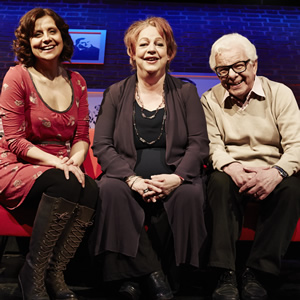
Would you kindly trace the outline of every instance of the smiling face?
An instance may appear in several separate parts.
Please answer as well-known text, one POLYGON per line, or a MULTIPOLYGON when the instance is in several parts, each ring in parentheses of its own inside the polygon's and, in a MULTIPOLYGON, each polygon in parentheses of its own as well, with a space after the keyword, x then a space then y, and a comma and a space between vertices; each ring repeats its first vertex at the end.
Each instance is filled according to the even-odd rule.
POLYGON ((135 53, 132 58, 136 62, 137 72, 142 73, 146 72, 149 74, 153 74, 164 75, 166 71, 166 66, 169 59, 167 52, 167 47, 165 39, 162 37, 154 26, 149 26, 141 31, 137 39, 135 53))
MULTIPOLYGON (((241 73, 236 73, 231 69, 229 70, 229 74, 223 77, 219 77, 222 85, 230 94, 236 97, 241 100, 245 100, 248 94, 251 90, 254 84, 256 72, 257 72, 257 61, 248 63, 245 71, 241 73)), ((240 61, 244 61, 248 60, 244 50, 240 47, 237 46, 230 49, 223 50, 216 55, 216 67, 223 66, 228 66, 240 61)))
POLYGON ((52 17, 47 15, 36 20, 33 36, 30 39, 30 43, 31 49, 34 55, 38 61, 54 61, 52 60, 58 61, 59 57, 62 52, 64 46, 63 41, 61 34, 54 21, 52 17))

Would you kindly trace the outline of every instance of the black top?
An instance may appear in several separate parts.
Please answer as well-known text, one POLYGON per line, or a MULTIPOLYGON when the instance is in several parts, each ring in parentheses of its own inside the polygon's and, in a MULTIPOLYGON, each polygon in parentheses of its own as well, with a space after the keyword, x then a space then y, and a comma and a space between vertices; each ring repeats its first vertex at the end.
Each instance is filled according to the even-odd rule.
MULTIPOLYGON (((161 136, 159 140, 154 143, 150 145, 141 141, 134 130, 134 141, 137 152, 137 160, 135 168, 135 173, 140 176, 144 178, 150 178, 151 175, 160 174, 168 174, 173 172, 169 166, 167 166, 165 157, 166 149, 166 140, 165 129, 163 126, 163 131, 161 136)), ((145 140, 149 142, 156 140, 160 136, 164 112, 164 108, 159 109, 156 115, 153 119, 144 118, 141 112, 141 108, 136 101, 134 102, 135 108, 135 115, 133 116, 139 136, 145 140)), ((143 111, 146 116, 149 117, 155 113, 144 109, 143 111)))

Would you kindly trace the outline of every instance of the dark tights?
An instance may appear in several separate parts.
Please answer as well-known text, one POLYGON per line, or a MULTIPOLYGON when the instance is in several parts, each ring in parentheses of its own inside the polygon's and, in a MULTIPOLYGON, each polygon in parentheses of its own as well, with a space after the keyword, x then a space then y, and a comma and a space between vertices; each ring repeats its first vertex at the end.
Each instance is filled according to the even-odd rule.
POLYGON ((35 182, 33 186, 27 196, 23 204, 28 207, 37 207, 39 203, 43 193, 49 196, 54 197, 60 197, 72 202, 94 209, 96 207, 98 196, 98 188, 94 180, 89 177, 90 176, 85 175, 85 188, 83 188, 73 173, 70 172, 70 176, 69 180, 66 179, 63 171, 59 169, 49 169, 42 174, 35 182))

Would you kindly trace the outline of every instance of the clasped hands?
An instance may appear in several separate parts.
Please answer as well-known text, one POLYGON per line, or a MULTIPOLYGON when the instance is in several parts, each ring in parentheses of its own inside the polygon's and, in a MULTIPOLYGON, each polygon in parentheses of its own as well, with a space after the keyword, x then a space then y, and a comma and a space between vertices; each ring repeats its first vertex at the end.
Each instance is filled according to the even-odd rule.
POLYGON ((155 203, 158 199, 162 199, 169 195, 170 193, 180 185, 181 185, 181 181, 180 177, 175 174, 160 174, 151 176, 151 179, 144 179, 140 177, 136 178, 133 178, 133 185, 131 181, 127 184, 131 187, 131 189, 139 193, 142 197, 145 202, 153 202, 155 203))
POLYGON ((85 185, 85 176, 81 169, 79 165, 75 163, 73 159, 68 157, 62 157, 62 156, 58 158, 60 160, 56 165, 55 167, 64 171, 65 177, 68 181, 69 177, 69 172, 72 172, 76 177, 81 184, 84 189, 85 185))
POLYGON ((282 180, 282 178, 277 170, 268 166, 266 167, 248 167, 244 166, 240 163, 231 163, 223 168, 223 171, 228 174, 239 188, 239 193, 245 193, 253 196, 257 200, 264 200, 275 188, 282 180))

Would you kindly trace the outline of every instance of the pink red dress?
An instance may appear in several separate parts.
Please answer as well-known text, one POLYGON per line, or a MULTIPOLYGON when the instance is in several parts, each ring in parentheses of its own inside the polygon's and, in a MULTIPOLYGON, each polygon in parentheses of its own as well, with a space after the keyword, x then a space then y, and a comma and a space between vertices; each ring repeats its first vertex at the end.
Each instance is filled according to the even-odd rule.
POLYGON ((89 143, 89 115, 86 82, 80 74, 72 71, 67 71, 72 89, 72 101, 69 107, 64 111, 57 111, 49 107, 43 100, 36 89, 29 72, 23 65, 18 65, 14 67, 11 67, 4 78, 0 100, 0 115, 2 119, 5 136, 0 141, 0 203, 9 209, 13 209, 17 207, 23 202, 35 181, 42 173, 52 167, 35 165, 26 162, 26 155, 29 149, 34 146, 54 155, 61 156, 67 156, 71 146, 79 141, 84 141, 89 143))

